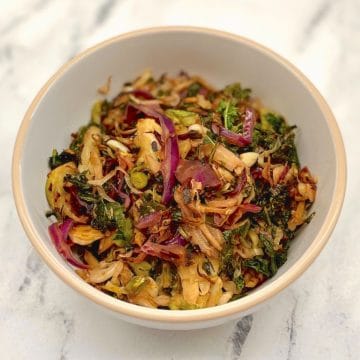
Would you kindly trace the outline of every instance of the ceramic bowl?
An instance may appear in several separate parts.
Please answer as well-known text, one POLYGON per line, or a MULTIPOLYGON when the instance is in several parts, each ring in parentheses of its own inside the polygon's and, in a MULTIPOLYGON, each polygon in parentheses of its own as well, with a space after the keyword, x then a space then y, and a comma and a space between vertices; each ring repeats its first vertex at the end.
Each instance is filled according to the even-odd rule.
POLYGON ((163 27, 142 30, 118 36, 94 46, 75 57, 58 70, 39 91, 26 113, 17 137, 13 158, 13 189, 19 216, 29 239, 44 261, 65 283, 96 304, 125 320, 146 326, 167 329, 192 329, 212 326, 246 315, 281 291, 301 275, 317 257, 329 238, 338 218, 343 203, 346 181, 346 165, 344 147, 336 121, 324 99, 306 77, 290 63, 272 51, 252 41, 239 36, 214 30, 188 27, 163 27), (48 235, 49 220, 44 216, 48 206, 44 192, 45 179, 48 171, 47 160, 53 148, 62 149, 68 145, 70 134, 89 119, 89 109, 98 96, 96 89, 111 75, 113 80, 111 97, 119 91, 123 83, 135 77, 146 68, 151 68, 156 75, 166 72, 174 75, 182 69, 192 74, 199 74, 213 84, 220 87, 239 80, 244 86, 251 88, 267 107, 275 109, 286 117, 290 124, 297 124, 297 145, 302 164, 306 164, 318 178, 318 193, 313 209, 317 214, 308 226, 303 227, 291 245, 287 262, 283 265, 275 276, 243 298, 220 306, 196 310, 175 311, 146 308, 118 300, 99 291, 82 280, 66 262, 59 256, 48 235))

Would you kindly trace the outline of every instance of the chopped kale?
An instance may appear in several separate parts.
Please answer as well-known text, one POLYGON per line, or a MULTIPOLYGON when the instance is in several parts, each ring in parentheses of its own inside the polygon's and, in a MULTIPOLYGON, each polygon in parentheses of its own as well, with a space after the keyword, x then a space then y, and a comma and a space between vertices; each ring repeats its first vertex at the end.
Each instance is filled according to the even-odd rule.
POLYGON ((225 274, 230 278, 232 278, 234 274, 236 267, 236 263, 233 252, 234 250, 234 246, 231 242, 227 241, 226 241, 222 251, 221 254, 221 271, 225 274))
POLYGON ((212 127, 211 126, 212 120, 213 122, 213 117, 210 115, 205 115, 200 117, 203 127, 204 126, 208 128, 212 127))
POLYGON ((245 88, 243 89, 240 84, 241 83, 233 83, 235 84, 231 84, 225 87, 224 92, 225 95, 238 100, 248 100, 251 94, 251 89, 247 88, 245 88))
POLYGON ((52 154, 49 158, 48 164, 51 170, 55 169, 55 168, 68 162, 75 161, 76 161, 76 155, 69 152, 65 150, 63 151, 59 154, 58 153, 56 149, 55 148, 52 152, 52 154))
POLYGON ((254 221, 259 217, 261 218, 269 224, 273 224, 287 228, 287 224, 290 219, 291 215, 291 199, 289 189, 287 185, 283 184, 279 184, 274 187, 272 187, 268 184, 261 181, 256 181, 255 192, 256 194, 255 203, 262 207, 262 211, 254 216, 254 221))
POLYGON ((188 97, 192 97, 196 96, 199 92, 201 88, 201 85, 199 83, 195 82, 196 83, 191 84, 188 89, 187 94, 188 97))
POLYGON ((234 101, 232 100, 224 101, 226 100, 221 100, 217 108, 217 112, 221 114, 224 123, 224 127, 227 129, 231 130, 234 126, 235 122, 239 118, 238 109, 236 106, 234 101))
POLYGON ((287 252, 285 249, 276 251, 274 250, 274 246, 272 240, 268 237, 262 234, 261 233, 259 237, 263 245, 264 251, 267 256, 268 256, 269 260, 269 264, 270 276, 271 276, 275 275, 279 267, 284 264, 287 258, 287 252))
POLYGON ((97 203, 94 208, 93 213, 93 219, 91 223, 92 226, 102 231, 111 230, 116 230, 116 234, 114 240, 116 244, 127 249, 131 248, 131 241, 133 233, 133 227, 132 222, 129 218, 125 216, 124 209, 122 205, 116 202, 109 203, 102 200, 97 203))
MULTIPOLYGON (((73 221, 75 226, 84 226, 84 235, 88 231, 89 243, 84 245, 74 244, 70 247, 82 262, 91 265, 96 258, 100 263, 99 272, 105 266, 117 267, 116 260, 126 253, 132 256, 122 258, 126 281, 110 281, 96 282, 96 287, 116 298, 137 304, 154 306, 160 309, 193 309, 209 306, 206 298, 193 292, 191 283, 206 279, 212 281, 218 276, 224 284, 218 296, 233 288, 235 293, 229 301, 243 297, 254 287, 273 276, 286 261, 291 241, 302 224, 310 222, 314 213, 310 214, 312 201, 305 201, 305 220, 292 231, 288 225, 299 202, 297 195, 302 178, 295 143, 295 126, 289 126, 283 116, 262 107, 260 102, 253 102, 250 89, 242 87, 240 83, 233 83, 220 90, 211 90, 195 77, 180 72, 180 78, 171 78, 165 73, 156 81, 147 73, 136 83, 130 82, 112 101, 100 100, 92 106, 90 122, 73 134, 69 148, 61 152, 53 151, 48 162, 50 169, 55 170, 49 177, 63 168, 63 173, 45 186, 51 210, 46 216, 55 215, 59 225, 73 221), (184 159, 209 164, 223 185, 214 188, 179 182, 179 166, 173 182, 164 181, 174 176, 166 166, 169 153, 173 163, 184 159), (102 141, 94 141, 98 151, 92 152, 88 166, 101 167, 104 181, 101 187, 92 185, 87 172, 80 173, 85 135, 90 126, 97 126, 103 135, 102 141), (236 186, 242 178, 243 163, 234 161, 234 168, 226 164, 220 145, 238 156, 247 152, 257 152, 257 160, 246 172, 246 180, 240 193, 236 191, 236 186), (252 134, 252 141, 241 147, 229 142, 226 137, 215 134, 214 123, 236 134, 252 134), (133 104, 138 108, 139 116, 129 116, 132 89, 144 91, 144 100, 154 97, 163 100, 158 104, 133 104), (136 219, 161 211, 161 221, 135 230, 136 219), (107 139, 117 139, 127 146, 127 153, 112 151, 107 139), (167 132, 178 140, 179 157, 172 144, 171 155, 168 151, 167 132), (174 196, 164 205, 162 194, 168 185, 174 195, 180 195, 183 202, 174 196), (244 117, 247 108, 257 113, 255 124, 250 124, 244 117), (154 112, 164 114, 174 123, 175 135, 169 123, 164 125, 160 115, 154 112), (184 246, 166 240, 179 236, 187 238, 184 246), (179 97, 178 104, 165 101, 170 94, 179 97), (154 122, 139 123, 142 117, 154 118, 154 122), (211 105, 200 103, 202 93, 211 105), (146 241, 152 243, 153 251, 147 251, 146 241), (156 160, 145 152, 149 149, 156 155, 156 160), (214 244, 213 237, 221 242, 221 249, 214 244), (202 225, 198 227, 197 220, 201 215, 202 225), (298 167, 299 177, 292 171, 298 167), (201 132, 194 129, 202 124, 201 132), (153 293, 153 286, 160 290, 153 293)), ((95 286, 89 275, 86 280, 95 286)))
POLYGON ((120 222, 120 224, 118 219, 117 221, 117 231, 115 236, 113 240, 113 242, 119 246, 125 248, 126 252, 132 248, 131 238, 132 240, 133 231, 133 227, 132 222, 129 218, 123 217, 120 222))
POLYGON ((233 280, 237 288, 237 290, 241 292, 243 289, 245 285, 245 282, 243 276, 240 275, 236 277, 235 276, 233 280))
POLYGON ((65 178, 66 181, 72 184, 76 187, 77 191, 77 194, 80 199, 88 203, 96 203, 98 200, 98 196, 94 194, 92 185, 88 184, 87 179, 85 173, 79 173, 81 174, 71 175, 67 175, 65 178))
POLYGON ((282 116, 275 114, 271 112, 266 112, 268 113, 261 114, 261 120, 262 128, 265 130, 270 130, 275 132, 279 134, 284 134, 287 130, 288 127, 285 120, 282 116))
POLYGON ((239 240, 239 237, 245 238, 250 228, 250 220, 246 220, 243 225, 233 230, 227 230, 223 232, 225 243, 224 247, 221 253, 221 269, 228 277, 232 279, 236 270, 239 269, 241 264, 239 259, 236 259, 234 255, 234 247, 239 240))
POLYGON ((264 275, 269 278, 271 275, 270 265, 269 260, 266 259, 258 256, 251 259, 247 259, 243 261, 243 265, 246 267, 251 268, 264 275))
POLYGON ((278 136, 277 134, 271 131, 268 131, 261 129, 257 124, 254 129, 253 134, 252 149, 256 150, 257 147, 260 147, 265 150, 269 150, 273 148, 277 142, 278 136))
POLYGON ((272 155, 272 162, 275 163, 293 163, 297 165, 295 166, 300 166, 296 148, 294 141, 295 137, 295 133, 291 133, 284 137, 279 148, 272 155))
POLYGON ((223 232, 223 234, 225 241, 233 244, 235 243, 238 236, 245 238, 250 228, 250 221, 248 220, 246 220, 242 225, 235 229, 231 230, 227 230, 223 232))
POLYGON ((79 129, 76 133, 72 135, 73 137, 73 139, 70 145, 70 149, 78 153, 80 152, 84 137, 85 133, 89 127, 89 125, 87 125, 79 128, 79 129))
POLYGON ((266 254, 271 257, 272 255, 273 257, 274 253, 273 245, 270 239, 266 236, 262 234, 260 234, 259 237, 263 245, 263 246, 265 253, 266 254))

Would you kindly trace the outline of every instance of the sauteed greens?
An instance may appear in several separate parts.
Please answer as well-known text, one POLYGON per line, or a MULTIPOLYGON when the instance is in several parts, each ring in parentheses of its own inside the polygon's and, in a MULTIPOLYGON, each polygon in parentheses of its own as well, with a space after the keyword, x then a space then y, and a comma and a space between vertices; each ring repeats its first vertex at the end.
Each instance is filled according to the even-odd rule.
POLYGON ((236 82, 218 91, 200 77, 181 72, 175 78, 164 74, 156 79, 150 71, 146 71, 134 81, 125 84, 122 90, 113 100, 100 100, 92 106, 90 122, 73 134, 68 148, 59 153, 55 149, 49 159, 50 172, 46 182, 46 195, 52 213, 57 219, 49 226, 49 233, 58 251, 85 281, 113 297, 143 306, 167 309, 195 309, 223 304, 242 296, 274 275, 287 258, 287 250, 298 229, 312 217, 309 210, 316 196, 316 181, 307 168, 300 166, 295 144, 295 126, 290 126, 280 114, 266 109, 250 90, 236 82))

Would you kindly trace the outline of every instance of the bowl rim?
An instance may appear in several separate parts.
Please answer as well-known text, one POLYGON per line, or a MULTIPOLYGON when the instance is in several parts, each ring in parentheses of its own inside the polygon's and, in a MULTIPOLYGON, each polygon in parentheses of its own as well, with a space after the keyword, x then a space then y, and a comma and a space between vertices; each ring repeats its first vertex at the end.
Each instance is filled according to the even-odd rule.
POLYGON ((13 152, 12 167, 12 185, 16 208, 24 230, 34 247, 53 272, 75 290, 97 304, 103 306, 109 310, 129 318, 154 322, 170 323, 175 322, 181 323, 202 322, 223 318, 232 317, 245 312, 271 298, 293 282, 310 266, 327 242, 337 222, 344 200, 346 185, 346 155, 341 133, 334 116, 324 98, 306 76, 287 60, 270 49, 248 38, 219 30, 201 27, 185 26, 161 26, 137 30, 118 35, 97 44, 80 53, 61 66, 39 91, 26 111, 18 132, 13 152), (35 228, 28 212, 22 188, 21 173, 21 163, 24 141, 34 113, 38 105, 52 85, 71 67, 89 55, 113 43, 145 35, 163 33, 176 33, 176 32, 204 34, 228 39, 252 48, 279 63, 295 76, 310 93, 315 100, 326 120, 336 152, 336 164, 335 185, 331 204, 325 219, 318 233, 309 247, 297 261, 284 273, 272 282, 270 286, 265 286, 256 292, 235 301, 219 306, 193 310, 167 310, 152 309, 132 304, 111 297, 89 285, 63 264, 47 250, 35 228))

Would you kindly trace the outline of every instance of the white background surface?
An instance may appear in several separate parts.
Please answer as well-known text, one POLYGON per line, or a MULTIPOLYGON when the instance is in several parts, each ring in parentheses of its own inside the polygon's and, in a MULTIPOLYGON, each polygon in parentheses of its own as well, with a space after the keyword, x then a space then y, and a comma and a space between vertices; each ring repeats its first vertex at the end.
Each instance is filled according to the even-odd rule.
POLYGON ((360 2, 356 0, 332 1, 327 0, 280 1, 150 0, 96 1, 25 0, 12 2, 0 0, 0 152, 1 156, 0 179, 0 359, 7 359, 286 359, 360 359, 360 353, 360 274, 360 245, 358 225, 360 218, 360 174, 359 169, 360 141, 359 99, 360 93, 360 2), (187 332, 158 331, 142 328, 122 322, 100 312, 66 286, 48 270, 31 247, 19 223, 12 198, 10 175, 11 154, 17 130, 26 109, 40 87, 59 66, 80 51, 100 41, 123 32, 149 26, 173 24, 207 26, 229 31, 247 36, 266 45, 292 61, 314 82, 332 107, 343 134, 348 156, 348 189, 343 212, 329 243, 313 266, 294 284, 263 309, 247 318, 212 329, 187 332))

